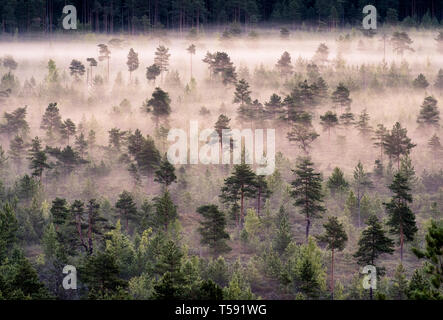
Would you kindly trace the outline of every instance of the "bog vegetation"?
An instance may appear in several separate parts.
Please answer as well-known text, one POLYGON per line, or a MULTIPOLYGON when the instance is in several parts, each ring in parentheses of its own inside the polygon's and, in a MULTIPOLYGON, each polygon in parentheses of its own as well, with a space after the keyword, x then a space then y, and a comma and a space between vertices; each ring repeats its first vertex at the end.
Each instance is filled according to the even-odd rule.
POLYGON ((109 37, 89 33, 80 38, 30 42, 1 42, 0 97, 2 117, 0 128, 0 299, 443 299, 442 247, 443 243, 443 153, 440 108, 443 98, 443 71, 440 67, 443 51, 443 33, 436 30, 387 27, 374 34, 353 29, 327 32, 257 29, 247 35, 229 28, 223 34, 190 32, 186 38, 164 32, 130 38, 109 37), (190 119, 199 121, 201 129, 212 128, 220 135, 223 129, 276 128, 276 169, 268 176, 256 175, 255 165, 173 165, 167 159, 168 133, 171 128, 188 129, 190 119), (377 266, 377 290, 363 289, 361 269, 367 265, 377 266), (77 267, 78 290, 65 290, 62 285, 64 265, 77 267))

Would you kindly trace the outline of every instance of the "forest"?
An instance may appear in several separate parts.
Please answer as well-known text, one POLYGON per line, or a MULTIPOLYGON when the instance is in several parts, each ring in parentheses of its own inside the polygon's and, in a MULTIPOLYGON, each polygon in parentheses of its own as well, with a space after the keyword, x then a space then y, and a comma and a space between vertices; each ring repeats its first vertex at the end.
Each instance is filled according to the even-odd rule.
POLYGON ((360 27, 363 16, 362 9, 365 5, 374 5, 377 9, 379 22, 414 27, 421 26, 427 28, 438 26, 443 16, 443 2, 436 0, 413 0, 409 1, 393 0, 71 0, 3 0, 0 9, 1 25, 0 32, 4 35, 21 35, 50 34, 64 31, 62 27, 63 7, 67 5, 74 5, 77 10, 77 18, 80 30, 85 31, 112 34, 117 31, 133 35, 151 33, 155 31, 175 29, 181 33, 190 28, 199 31, 209 29, 223 29, 227 24, 234 23, 241 25, 244 30, 249 30, 259 25, 278 25, 283 23, 299 29, 328 30, 332 28, 343 27, 360 27))
MULTIPOLYGON (((78 1, 80 30, 62 30, 55 17, 48 30, 48 13, 39 1, 8 0, 0 10, 3 28, 0 41, 0 300, 443 300, 443 152, 440 107, 443 100, 443 36, 440 1, 377 1, 382 22, 377 30, 364 30, 353 23, 353 10, 366 1, 311 1, 102 1, 78 1), (200 147, 208 144, 211 153, 224 148, 241 150, 239 163, 203 162, 174 163, 171 147, 177 140, 173 132, 191 132, 193 123, 198 123, 200 147), (259 170, 260 163, 246 161, 251 155, 245 139, 220 142, 224 133, 248 129, 275 130, 275 165, 267 175, 259 170), (369 288, 365 282, 367 266, 374 266, 375 273, 369 288), (149 30, 141 31, 138 19, 147 14, 149 30), (337 12, 338 21, 329 20, 331 10, 337 12), (297 23, 276 23, 298 17, 297 23), (216 26, 213 30, 204 29, 204 24, 216 26), (257 22, 275 23, 265 27, 257 22), (151 28, 155 21, 163 27, 151 28)), ((192 137, 185 137, 184 152, 192 159, 192 137)), ((63 1, 45 1, 48 6, 61 9, 63 1)), ((273 156, 269 135, 264 153, 273 156)))

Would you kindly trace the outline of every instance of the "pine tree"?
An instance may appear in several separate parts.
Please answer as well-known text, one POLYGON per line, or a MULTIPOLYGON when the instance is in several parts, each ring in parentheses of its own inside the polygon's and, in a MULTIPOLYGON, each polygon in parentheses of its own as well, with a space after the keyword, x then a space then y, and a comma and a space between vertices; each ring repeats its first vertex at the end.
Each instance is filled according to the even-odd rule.
POLYGON ((18 222, 14 211, 11 205, 6 202, 0 208, 0 264, 4 260, 16 241, 16 237, 18 228, 18 222))
POLYGON ((349 98, 350 93, 348 88, 342 83, 339 83, 339 84, 336 89, 332 94, 331 99, 335 106, 343 108, 349 108, 353 100, 349 98))
POLYGON ((320 65, 324 65, 328 60, 329 52, 329 48, 323 43, 321 43, 317 49, 313 58, 313 59, 316 63, 320 65))
POLYGON ((21 136, 16 135, 12 141, 10 142, 10 146, 9 153, 12 160, 13 160, 19 170, 21 168, 23 153, 24 155, 27 145, 21 136))
POLYGON ((435 134, 429 139, 428 143, 428 147, 431 154, 432 154, 433 162, 434 163, 440 158, 443 153, 443 147, 441 144, 439 137, 435 134))
POLYGON ((261 207, 266 200, 270 197, 272 192, 269 188, 267 180, 266 180, 264 175, 256 175, 256 179, 255 183, 257 199, 257 207, 256 205, 257 213, 258 217, 260 217, 260 213, 261 207))
POLYGON ((246 80, 242 79, 241 80, 240 79, 236 85, 236 86, 234 94, 234 98, 233 102, 236 103, 240 103, 241 108, 243 106, 251 103, 251 96, 250 98, 251 91, 247 90, 249 89, 249 85, 246 80))
POLYGON ((100 204, 94 199, 90 199, 86 205, 88 232, 87 230, 88 246, 88 252, 91 256, 94 252, 94 239, 99 240, 103 240, 107 231, 111 230, 113 228, 109 224, 107 219, 100 213, 100 204))
POLYGON ((0 133, 7 134, 9 138, 14 135, 19 135, 23 137, 26 137, 29 131, 29 126, 25 118, 27 113, 27 106, 15 109, 12 113, 4 112, 4 116, 6 123, 0 125, 0 133))
POLYGON ((90 57, 92 58, 86 58, 87 62, 89 62, 90 70, 90 78, 91 80, 89 81, 92 81, 93 77, 93 67, 97 67, 98 63, 97 62, 94 58, 90 57))
POLYGON ((309 233, 312 219, 318 218, 320 213, 326 211, 322 204, 323 200, 323 196, 321 188, 322 178, 319 173, 314 172, 313 164, 309 158, 299 158, 297 165, 295 170, 292 170, 296 177, 291 183, 293 189, 291 195, 295 200, 294 206, 301 208, 300 214, 305 215, 306 223, 306 241, 308 241, 309 233))
POLYGON ((83 133, 82 131, 79 136, 78 134, 75 138, 75 151, 78 152, 81 157, 84 158, 86 154, 86 150, 88 149, 88 142, 87 142, 83 133))
POLYGON ((305 154, 308 155, 312 144, 315 139, 319 136, 311 126, 302 124, 294 124, 289 132, 287 133, 287 137, 290 142, 295 141, 300 149, 302 149, 305 154))
POLYGON ((330 190, 333 196, 337 192, 342 192, 346 191, 349 187, 349 183, 345 179, 343 171, 339 168, 335 167, 331 175, 328 179, 327 184, 327 186, 330 190))
POLYGON ((99 58, 98 56, 99 61, 102 61, 107 60, 107 81, 109 81, 110 70, 109 67, 109 63, 111 55, 111 52, 106 44, 100 44, 98 45, 99 49, 99 58))
POLYGON ((120 270, 117 264, 116 257, 105 251, 103 252, 99 252, 86 258, 84 262, 78 269, 79 280, 87 286, 88 290, 88 299, 101 299, 110 298, 117 293, 120 288, 124 288, 127 286, 127 282, 120 278, 120 270))
POLYGON ((109 148, 111 148, 120 153, 123 142, 123 141, 127 133, 126 131, 120 131, 120 129, 118 128, 112 128, 112 129, 108 131, 109 136, 108 141, 109 139, 109 148))
POLYGON ((220 145, 220 150, 222 150, 223 138, 223 130, 230 130, 229 122, 232 120, 223 114, 220 114, 214 126, 214 129, 217 133, 219 137, 220 145))
POLYGON ((281 254, 283 253, 291 242, 293 237, 289 220, 289 216, 283 206, 280 206, 279 213, 278 211, 276 222, 277 231, 274 240, 273 244, 273 248, 281 254))
POLYGON ((335 250, 339 251, 343 250, 348 239, 348 238, 344 229, 343 224, 339 223, 337 217, 329 217, 327 223, 323 225, 325 229, 325 233, 318 237, 319 241, 327 243, 328 249, 332 250, 331 251, 331 285, 332 299, 334 299, 334 254, 335 250))
POLYGON ((408 180, 406 176, 400 172, 399 172, 394 175, 394 179, 389 188, 394 194, 390 202, 384 204, 389 217, 387 224, 390 228, 391 233, 399 236, 400 250, 400 258, 403 262, 403 246, 405 241, 412 241, 416 232, 418 231, 415 220, 415 216, 407 204, 412 203, 413 199, 410 193, 410 187, 408 184, 408 180))
MULTIPOLYGON (((393 241, 386 236, 381 224, 378 219, 375 215, 371 215, 366 222, 367 226, 362 232, 361 236, 358 242, 358 249, 354 256, 357 260, 357 263, 362 266, 369 265, 375 266, 375 262, 380 255, 386 253, 391 254, 395 251, 393 250, 394 245, 393 241)), ((383 269, 379 267, 377 269, 377 274, 380 275, 383 273, 383 269)), ((373 295, 372 286, 370 289, 370 298, 372 301, 373 295)))
POLYGON ((163 72, 164 72, 168 71, 170 54, 169 53, 169 49, 162 45, 160 45, 156 50, 155 54, 154 63, 156 65, 159 67, 161 76, 162 77, 161 81, 163 82, 163 72))
POLYGON ((291 57, 289 53, 285 51, 277 62, 276 67, 281 76, 285 79, 290 75, 292 74, 292 71, 293 67, 291 64, 291 57))
POLYGON ((257 191, 256 186, 256 175, 248 164, 242 163, 234 166, 234 170, 232 173, 232 175, 224 180, 224 185, 221 190, 220 199, 225 203, 229 203, 232 205, 237 204, 240 199, 240 213, 237 217, 237 226, 240 227, 243 225, 244 211, 244 200, 248 198, 253 198, 256 194, 257 191))
POLYGON ((40 128, 46 131, 46 135, 49 143, 53 143, 60 133, 60 129, 62 122, 58 107, 57 108, 57 103, 50 103, 47 108, 43 116, 40 128))
POLYGON ((160 76, 161 71, 160 67, 156 64, 154 64, 152 65, 147 67, 146 70, 146 77, 148 81, 153 81, 155 85, 155 79, 156 79, 159 74, 160 76))
POLYGON ((131 78, 132 72, 139 68, 139 64, 138 53, 137 53, 131 48, 128 54, 127 58, 127 62, 128 70, 130 74, 130 80, 131 82, 131 78))
POLYGON ((229 234, 225 231, 226 225, 226 221, 224 213, 220 211, 216 205, 205 205, 197 208, 197 212, 202 216, 204 220, 200 222, 200 226, 198 230, 201 236, 201 244, 208 245, 213 253, 222 253, 231 250, 225 241, 229 239, 229 234))
POLYGON ((380 148, 380 160, 382 164, 383 162, 383 151, 386 137, 389 133, 388 129, 382 124, 378 124, 377 127, 377 128, 374 133, 375 137, 372 138, 373 141, 376 141, 372 144, 377 148, 380 148))
POLYGON ((410 38, 408 34, 405 32, 394 32, 394 33, 391 39, 392 44, 396 53, 402 56, 405 50, 411 51, 414 52, 414 49, 410 46, 413 42, 410 38))
POLYGON ((74 77, 75 79, 75 81, 80 81, 80 77, 81 77, 84 75, 85 71, 85 67, 80 61, 73 59, 71 62, 69 69, 70 69, 70 75, 74 77))
POLYGON ((74 135, 75 135, 76 131, 76 127, 74 122, 70 119, 69 118, 62 122, 62 123, 60 126, 60 130, 61 136, 62 138, 67 140, 67 144, 69 145, 70 140, 69 138, 74 135))
POLYGON ((442 90, 443 88, 443 69, 439 69, 436 80, 434 84, 434 86, 438 89, 442 90))
POLYGON ((417 78, 413 80, 413 87, 419 89, 426 89, 429 85, 429 83, 424 75, 420 73, 417 77, 417 78))
POLYGON ((150 106, 152 109, 152 113, 154 117, 156 123, 156 127, 158 127, 158 123, 160 118, 168 117, 171 112, 170 103, 171 101, 167 92, 164 91, 160 88, 158 86, 152 94, 152 98, 147 101, 145 105, 145 112, 151 112, 150 106))
POLYGON ((373 185, 371 180, 370 179, 370 174, 366 173, 360 160, 354 170, 354 179, 353 183, 356 194, 358 213, 358 226, 360 229, 361 223, 361 200, 370 187, 371 189, 373 185))
POLYGON ((186 49, 190 55, 190 69, 191 79, 193 79, 192 66, 192 56, 195 55, 196 51, 196 46, 193 44, 192 44, 186 49))
POLYGON ((426 259, 423 269, 423 273, 428 279, 431 286, 422 287, 417 289, 415 293, 417 295, 423 297, 428 300, 431 299, 443 300, 443 294, 441 290, 443 286, 443 270, 441 262, 443 257, 443 222, 431 220, 431 224, 425 237, 426 245, 424 251, 417 248, 413 248, 414 254, 420 259, 426 259))
POLYGON ((324 131, 328 131, 328 137, 330 137, 330 132, 332 127, 333 128, 338 125, 338 119, 336 114, 331 111, 327 111, 324 115, 320 115, 321 123, 324 129, 324 131))
POLYGON ((282 117, 284 113, 284 106, 281 97, 274 93, 275 94, 272 94, 268 102, 265 102, 265 112, 273 121, 282 117))
POLYGON ((123 191, 119 196, 119 198, 115 205, 115 206, 118 210, 120 214, 121 220, 123 220, 124 218, 127 233, 129 234, 129 220, 130 220, 134 219, 137 213, 137 208, 132 195, 128 192, 127 191, 123 191))
POLYGON ((408 282, 405 275, 405 269, 402 264, 399 264, 395 271, 391 286, 389 289, 391 298, 395 300, 407 300, 408 284, 408 282))
POLYGON ((169 191, 166 189, 160 197, 155 198, 154 202, 155 212, 155 216, 154 218, 157 228, 163 228, 167 233, 170 224, 174 222, 178 217, 177 209, 171 198, 169 191))
POLYGON ((175 174, 175 167, 169 162, 166 153, 160 162, 159 168, 155 173, 155 177, 154 181, 159 182, 157 183, 163 184, 166 189, 174 182, 176 182, 177 178, 175 174))
POLYGON ((371 133, 373 132, 373 128, 369 125, 369 121, 370 119, 369 114, 368 114, 366 109, 363 109, 360 115, 359 114, 359 119, 356 124, 356 127, 362 137, 369 138, 371 133))
POLYGON ((439 119, 440 121, 439 113, 440 113, 437 106, 437 101, 434 97, 430 96, 427 96, 429 97, 426 97, 423 103, 420 108, 420 112, 417 118, 417 122, 421 125, 419 126, 428 125, 433 126, 438 128, 439 126, 439 119))
POLYGON ((400 167, 400 156, 408 155, 411 149, 417 145, 412 143, 410 138, 407 135, 407 128, 402 128, 400 123, 396 122, 392 129, 390 133, 385 136, 385 140, 383 144, 385 151, 389 158, 397 161, 398 170, 400 167))

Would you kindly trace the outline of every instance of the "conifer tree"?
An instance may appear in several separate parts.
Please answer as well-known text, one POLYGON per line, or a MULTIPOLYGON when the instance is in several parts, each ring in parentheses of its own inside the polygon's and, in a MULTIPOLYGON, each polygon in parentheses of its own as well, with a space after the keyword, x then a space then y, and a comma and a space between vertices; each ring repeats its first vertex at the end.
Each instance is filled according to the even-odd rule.
POLYGON ((17 135, 16 135, 12 141, 10 143, 10 147, 9 152, 11 160, 12 159, 19 169, 21 168, 22 161, 27 145, 23 139, 23 138, 17 135))
POLYGON ((426 89, 429 85, 429 83, 424 75, 420 73, 417 77, 417 78, 413 80, 413 87, 419 89, 426 89))
POLYGON ((422 271, 431 285, 429 286, 423 285, 415 290, 415 295, 426 299, 430 299, 443 300, 443 294, 441 290, 443 286, 443 269, 442 265, 443 253, 443 222, 431 220, 431 224, 427 231, 427 233, 425 237, 426 245, 424 249, 413 248, 413 253, 420 259, 426 259, 422 271))
POLYGON ((170 54, 169 53, 169 49, 162 45, 158 46, 155 53, 154 64, 158 66, 160 70, 161 80, 163 83, 163 72, 168 71, 170 54))
POLYGON ((327 187, 330 189, 332 194, 335 195, 336 192, 342 192, 346 191, 349 187, 349 183, 345 179, 343 171, 339 168, 335 167, 331 175, 328 179, 327 183, 327 187))
POLYGON ((97 62, 94 58, 90 57, 92 58, 86 58, 87 62, 89 62, 90 70, 90 81, 92 81, 93 77, 93 67, 97 67, 98 63, 97 62))
POLYGON ((323 224, 326 232, 318 237, 319 241, 326 243, 328 247, 331 251, 331 285, 332 299, 334 299, 334 254, 335 250, 339 251, 343 250, 348 239, 342 223, 339 223, 337 217, 329 217, 327 223, 323 224))
POLYGON ((408 34, 405 32, 399 32, 395 31, 391 39, 392 44, 396 53, 402 56, 404 52, 406 50, 414 52, 414 49, 410 46, 413 42, 410 38, 408 34))
POLYGON ((399 236, 400 250, 400 258, 403 262, 403 246, 405 241, 412 241, 416 232, 418 231, 415 220, 415 215, 408 205, 408 204, 413 202, 412 195, 409 193, 411 189, 408 183, 408 178, 403 173, 399 172, 394 175, 394 179, 389 188, 393 193, 393 195, 389 203, 383 203, 389 216, 387 224, 390 228, 391 233, 399 236))
POLYGON ((361 162, 359 161, 357 165, 354 170, 354 178, 353 183, 356 194, 358 214, 358 226, 360 229, 361 223, 361 200, 367 191, 373 186, 369 173, 365 172, 365 171, 361 162))
POLYGON ((401 263, 400 263, 396 269, 393 277, 391 286, 389 289, 390 296, 395 300, 407 300, 408 284, 405 273, 405 269, 401 263))
POLYGON ((257 191, 256 186, 256 175, 248 164, 242 163, 234 166, 234 170, 232 173, 232 175, 224 180, 224 185, 221 190, 220 197, 223 203, 237 204, 240 199, 240 213, 237 217, 237 226, 240 227, 243 225, 244 209, 244 200, 247 198, 253 198, 256 194, 257 191))
POLYGON ((230 130, 230 121, 232 120, 225 115, 224 114, 220 114, 214 126, 214 129, 217 133, 219 137, 220 145, 220 150, 222 149, 223 137, 223 130, 230 130))
POLYGON ((157 228, 163 228, 166 233, 170 225, 170 224, 174 222, 178 217, 177 209, 171 198, 169 191, 165 190, 161 196, 156 198, 154 203, 155 211, 155 218, 154 218, 157 228))
POLYGON ((60 133, 60 129, 62 122, 58 107, 57 108, 57 103, 50 103, 47 108, 43 116, 40 128, 46 131, 46 135, 49 143, 53 143, 60 133))
POLYGON ((147 67, 146 70, 146 77, 148 81, 153 81, 155 85, 155 79, 156 79, 159 74, 160 76, 161 71, 160 67, 156 64, 154 64, 152 65, 147 67))
POLYGON ((12 113, 4 112, 4 116, 6 123, 0 125, 0 133, 7 134, 9 138, 14 135, 19 135, 23 137, 26 137, 29 131, 29 126, 25 118, 27 113, 27 106, 15 109, 12 113))
POLYGON ((323 125, 324 131, 328 131, 328 137, 330 137, 330 132, 332 127, 333 128, 338 125, 338 119, 336 114, 331 111, 327 111, 325 114, 320 116, 321 122, 322 127, 323 125))
POLYGON ((67 119, 61 123, 60 128, 61 137, 67 140, 67 144, 69 145, 71 136, 75 135, 76 131, 76 127, 74 122, 70 119, 69 118, 67 119))
POLYGON ((251 96, 250 98, 251 91, 247 90, 249 89, 249 85, 246 80, 242 79, 240 79, 236 85, 235 91, 234 94, 234 98, 233 102, 236 103, 240 103, 240 107, 251 103, 251 96))
POLYGON ((351 104, 352 100, 352 99, 349 98, 350 93, 348 88, 342 83, 339 83, 339 84, 336 89, 332 94, 331 99, 335 106, 343 108, 349 108, 351 104))
POLYGON ((430 96, 429 96, 427 97, 426 97, 423 103, 420 108, 420 112, 417 118, 417 122, 422 126, 427 125, 437 127, 439 127, 439 121, 440 119, 439 114, 439 110, 437 106, 437 101, 434 97, 430 96))
POLYGON ((204 205, 197 208, 197 212, 202 216, 204 220, 200 222, 200 226, 198 230, 201 236, 201 244, 208 245, 213 253, 222 253, 231 250, 225 241, 229 239, 229 234, 225 231, 226 225, 226 221, 224 213, 220 211, 216 205, 204 205))
POLYGON ((120 214, 121 220, 125 220, 126 231, 129 235, 129 220, 131 220, 135 218, 137 213, 137 208, 132 195, 128 192, 127 191, 123 191, 119 196, 119 198, 116 203, 115 206, 118 210, 120 214))
POLYGON ((389 158, 397 161, 397 166, 399 170, 400 166, 400 160, 401 156, 408 155, 411 149, 417 145, 412 143, 410 138, 407 135, 407 128, 402 128, 400 123, 396 122, 392 129, 390 133, 385 136, 385 140, 383 143, 385 151, 389 158))
POLYGON ((175 174, 175 167, 169 162, 166 154, 165 154, 161 161, 158 169, 155 173, 155 177, 154 181, 159 182, 157 183, 163 184, 166 189, 174 182, 176 182, 177 178, 175 174))
POLYGON ((302 124, 294 124, 291 128, 291 130, 287 133, 287 137, 290 142, 295 141, 300 149, 307 155, 308 155, 312 144, 315 139, 319 136, 311 126, 302 124))
POLYGON ((154 117, 156 123, 156 127, 158 127, 158 123, 160 118, 164 118, 168 117, 171 112, 170 103, 171 101, 167 92, 163 91, 161 88, 157 87, 153 93, 151 99, 147 100, 144 106, 146 112, 151 112, 151 106, 152 108, 152 113, 154 117))
POLYGON ((298 158, 296 169, 292 171, 296 178, 291 183, 293 189, 291 195, 295 200, 294 205, 302 210, 299 212, 304 215, 306 220, 306 241, 308 241, 309 233, 312 219, 319 218, 319 215, 326 210, 322 204, 323 200, 323 196, 321 188, 322 178, 320 174, 315 172, 311 160, 308 158, 298 158))
POLYGON ((439 69, 436 80, 435 81, 434 85, 437 89, 442 90, 443 88, 443 69, 439 69))
POLYGON ((276 67, 281 76, 285 79, 290 75, 291 75, 293 67, 291 64, 291 57, 289 53, 285 51, 277 62, 276 67))
POLYGON ((363 109, 361 113, 357 122, 356 123, 356 127, 362 137, 369 138, 370 134, 372 133, 373 129, 369 124, 370 117, 369 116, 366 109, 363 109))
POLYGON ((128 70, 130 74, 130 80, 131 82, 131 78, 132 72, 139 68, 139 64, 138 53, 137 53, 131 48, 128 54, 127 61, 128 70))
POLYGON ((373 144, 375 148, 380 148, 380 160, 382 164, 383 162, 383 155, 384 145, 386 137, 389 133, 388 129, 382 124, 378 124, 376 129, 374 133, 374 137, 371 139, 375 142, 373 144))
POLYGON ((79 135, 75 136, 75 151, 79 154, 81 158, 84 158, 86 154, 86 150, 88 149, 88 142, 87 142, 83 133, 82 131, 79 135))
POLYGON ((441 144, 439 137, 435 134, 429 139, 428 144, 428 146, 429 150, 432 155, 433 163, 434 163, 442 156, 443 152, 443 147, 441 144))
POLYGON ((109 81, 110 70, 109 67, 109 63, 111 55, 111 52, 106 44, 100 44, 98 45, 99 49, 99 58, 98 56, 99 61, 102 61, 107 60, 107 81, 109 81))
POLYGON ((282 117, 284 113, 284 106, 281 97, 274 93, 275 94, 272 94, 268 102, 265 102, 265 112, 273 121, 282 117))
POLYGON ((282 205, 280 208, 276 218, 275 224, 277 229, 273 243, 273 248, 281 254, 285 251, 287 247, 291 242, 293 237, 289 220, 289 216, 287 212, 282 205))
POLYGON ((80 77, 81 77, 84 75, 85 71, 85 67, 80 61, 73 59, 71 62, 69 69, 70 69, 70 75, 74 77, 75 79, 75 81, 80 81, 80 77))
MULTIPOLYGON (((361 236, 358 242, 358 249, 354 255, 357 260, 357 263, 362 266, 371 265, 375 266, 375 263, 379 256, 384 253, 391 254, 394 252, 394 244, 392 240, 386 236, 381 224, 378 219, 375 215, 371 215, 366 222, 367 226, 362 232, 361 236)), ((383 269, 377 266, 377 275, 383 275, 383 269)), ((370 298, 372 301, 373 295, 372 286, 370 289, 370 298)))
POLYGON ((192 44, 186 49, 190 55, 190 69, 191 79, 193 78, 192 67, 192 56, 195 55, 196 51, 196 46, 193 44, 192 44))
POLYGON ((44 169, 48 169, 52 167, 47 163, 47 157, 45 151, 42 150, 41 141, 37 135, 31 142, 31 147, 28 151, 29 156, 28 159, 30 162, 29 167, 32 171, 32 176, 37 176, 41 182, 44 169))

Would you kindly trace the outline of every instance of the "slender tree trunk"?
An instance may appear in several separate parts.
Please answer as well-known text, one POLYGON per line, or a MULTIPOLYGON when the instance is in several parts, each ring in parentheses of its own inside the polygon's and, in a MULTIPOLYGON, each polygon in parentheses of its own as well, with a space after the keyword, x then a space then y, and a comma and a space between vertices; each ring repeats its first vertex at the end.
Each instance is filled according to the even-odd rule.
POLYGON ((260 216, 260 212, 261 196, 261 190, 259 189, 258 193, 257 208, 257 214, 259 218, 260 216))
POLYGON ((91 213, 89 213, 88 218, 88 240, 89 250, 89 254, 92 255, 93 251, 92 233, 92 220, 91 213))
POLYGON ((334 248, 332 248, 332 252, 331 265, 331 288, 332 296, 332 300, 334 300, 334 248))
POLYGON ((309 233, 310 225, 311 222, 309 217, 307 215, 306 218, 306 223, 307 221, 306 230, 306 242, 308 242, 309 233))
POLYGON ((244 193, 242 189, 241 194, 241 208, 240 212, 239 223, 238 223, 241 228, 243 223, 243 218, 244 202, 244 193))
POLYGON ((401 264, 403 261, 403 252, 404 238, 403 229, 401 225, 400 227, 400 252, 401 264))

